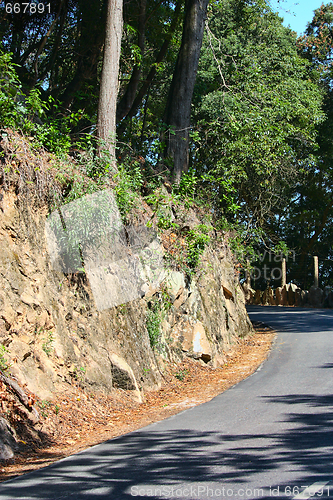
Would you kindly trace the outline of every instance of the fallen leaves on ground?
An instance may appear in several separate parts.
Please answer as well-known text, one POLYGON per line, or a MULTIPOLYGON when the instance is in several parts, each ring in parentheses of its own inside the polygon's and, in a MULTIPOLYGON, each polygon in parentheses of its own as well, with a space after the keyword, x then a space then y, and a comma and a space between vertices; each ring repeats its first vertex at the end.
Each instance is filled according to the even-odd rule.
POLYGON ((70 387, 66 394, 58 394, 52 402, 38 401, 41 418, 38 431, 46 437, 44 442, 37 441, 25 443, 28 449, 20 452, 10 461, 0 466, 0 480, 3 481, 49 464, 55 461, 112 438, 133 431, 149 424, 166 418, 186 409, 210 400, 253 373, 267 357, 275 333, 267 326, 257 322, 254 334, 242 339, 226 354, 226 362, 223 367, 213 368, 203 363, 189 358, 178 364, 169 364, 164 373, 162 388, 146 393, 144 397, 144 402, 140 404, 131 400, 131 391, 115 390, 111 396, 91 394, 76 387, 70 387))

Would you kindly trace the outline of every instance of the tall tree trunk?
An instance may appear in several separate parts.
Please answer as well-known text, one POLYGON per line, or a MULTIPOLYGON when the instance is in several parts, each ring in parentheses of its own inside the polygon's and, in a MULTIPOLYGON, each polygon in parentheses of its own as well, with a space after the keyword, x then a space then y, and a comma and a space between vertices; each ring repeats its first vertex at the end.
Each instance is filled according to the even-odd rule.
MULTIPOLYGON (((177 25, 180 12, 181 12, 182 0, 178 0, 174 13, 173 19, 171 23, 169 31, 166 37, 156 58, 154 63, 149 72, 133 102, 131 107, 128 112, 121 124, 118 128, 118 134, 122 135, 126 127, 126 119, 130 119, 137 113, 138 109, 142 102, 144 97, 149 91, 152 83, 157 72, 158 64, 162 62, 166 54, 170 44, 173 35, 177 25)), ((118 124, 118 118, 117 121, 118 124)))
POLYGON ((208 0, 187 0, 185 8, 185 16, 182 36, 182 40, 170 89, 164 116, 164 122, 167 126, 167 131, 164 136, 165 145, 164 158, 170 161, 173 175, 173 180, 177 185, 180 181, 181 175, 183 171, 187 171, 189 159, 189 135, 191 111, 191 104, 197 71, 204 30, 204 26, 207 13, 208 0))
POLYGON ((115 168, 116 164, 115 152, 116 134, 116 111, 118 88, 118 84, 119 62, 121 46, 123 19, 122 11, 123 5, 123 0, 108 0, 104 50, 103 65, 100 87, 97 126, 97 134, 100 141, 99 148, 99 152, 106 147, 110 152, 115 168))
POLYGON ((107 6, 101 6, 100 0, 91 0, 88 2, 85 0, 78 0, 77 24, 78 32, 76 36, 77 43, 75 49, 74 65, 75 71, 73 78, 71 80, 61 92, 59 96, 57 95, 62 103, 62 107, 66 110, 70 107, 77 93, 87 81, 91 81, 95 82, 97 79, 97 70, 101 55, 105 38, 105 30, 107 6))
MULTIPOLYGON (((134 66, 130 80, 128 84, 125 92, 123 96, 118 103, 117 108, 116 121, 119 122, 127 115, 133 104, 140 81, 142 69, 142 65, 140 61, 140 63, 134 66)), ((147 0, 140 0, 140 8, 138 26, 138 46, 140 50, 143 59, 145 47, 145 35, 146 13, 146 8, 147 0)))

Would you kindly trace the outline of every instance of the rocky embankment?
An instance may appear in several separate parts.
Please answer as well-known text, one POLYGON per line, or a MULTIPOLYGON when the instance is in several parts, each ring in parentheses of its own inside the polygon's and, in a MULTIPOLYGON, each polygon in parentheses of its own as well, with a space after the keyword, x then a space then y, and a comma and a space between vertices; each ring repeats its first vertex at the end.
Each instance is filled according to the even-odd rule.
MULTIPOLYGON (((226 353, 237 339, 250 333, 252 328, 245 309, 244 294, 238 280, 231 253, 226 242, 217 243, 206 249, 200 260, 196 274, 192 277, 172 266, 167 267, 165 279, 156 287, 146 287, 140 298, 101 311, 97 308, 89 281, 83 273, 65 274, 52 268, 45 233, 45 223, 50 210, 49 198, 51 186, 55 183, 53 160, 50 155, 35 155, 18 135, 2 139, 2 167, 0 183, 0 316, 1 369, 3 373, 2 388, 16 398, 16 414, 20 414, 19 425, 16 418, 6 414, 6 398, 2 396, 1 434, 0 457, 10 458, 19 439, 19 428, 25 421, 32 429, 39 420, 33 409, 35 399, 52 401, 58 393, 64 393, 69 385, 76 384, 92 392, 110 393, 115 387, 123 389, 139 402, 144 392, 160 387, 164 364, 190 357, 213 366, 223 365, 226 353), (9 383, 9 379, 22 389, 27 398, 24 403, 9 383), (151 337, 151 328, 155 328, 154 343, 151 337)), ((170 231, 160 235, 161 244, 167 249, 171 239, 179 236, 170 231)), ((151 209, 142 201, 141 223, 152 219, 151 209)))

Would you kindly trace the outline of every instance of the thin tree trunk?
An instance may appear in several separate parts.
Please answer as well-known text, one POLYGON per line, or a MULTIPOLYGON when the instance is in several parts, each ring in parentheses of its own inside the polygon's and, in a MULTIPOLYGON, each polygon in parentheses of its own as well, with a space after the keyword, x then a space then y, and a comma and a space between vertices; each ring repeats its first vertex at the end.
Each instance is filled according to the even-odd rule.
POLYGON ((179 184, 182 172, 187 171, 189 160, 189 136, 191 112, 191 103, 196 77, 198 65, 204 30, 204 26, 207 13, 208 0, 187 0, 185 8, 185 15, 181 45, 177 60, 169 93, 164 118, 164 122, 168 128, 164 138, 166 144, 164 152, 164 157, 169 163, 168 167, 172 170, 173 180, 176 184, 179 184))
POLYGON ((123 0, 108 0, 107 10, 106 31, 104 48, 103 65, 100 87, 97 127, 98 138, 100 139, 99 154, 104 147, 108 149, 115 168, 116 166, 115 148, 116 138, 116 109, 118 89, 119 57, 120 58, 123 18, 122 14, 123 0))
POLYGON ((107 6, 101 6, 100 0, 90 0, 90 3, 85 0, 78 0, 78 18, 77 25, 78 31, 74 35, 77 41, 74 51, 76 55, 76 60, 74 60, 75 72, 72 79, 60 93, 59 98, 62 103, 62 107, 66 110, 70 107, 75 98, 75 94, 81 89, 85 82, 97 80, 97 70, 103 48, 105 37, 105 30, 107 6))
POLYGON ((35 78, 35 82, 36 84, 39 75, 38 74, 38 59, 42 52, 45 46, 47 41, 51 34, 53 30, 53 29, 57 23, 59 17, 65 0, 61 0, 58 11, 49 29, 45 35, 44 35, 39 44, 39 46, 35 57, 34 64, 35 78))
MULTIPOLYGON (((117 106, 117 112, 116 119, 117 123, 119 122, 127 115, 133 104, 140 81, 142 70, 142 64, 140 63, 134 66, 130 80, 128 84, 125 92, 123 96, 120 100, 117 106)), ((138 28, 138 46, 140 50, 143 59, 145 47, 145 35, 146 13, 146 0, 141 0, 140 4, 140 8, 138 28)))
POLYGON ((173 19, 170 26, 169 32, 165 39, 153 65, 150 70, 139 91, 133 102, 131 107, 120 126, 118 130, 119 136, 125 131, 126 124, 125 120, 132 118, 136 114, 138 109, 141 104, 144 97, 148 92, 152 83, 157 72, 157 68, 159 63, 161 63, 165 56, 169 47, 171 40, 177 25, 179 16, 181 9, 182 4, 182 0, 179 0, 176 5, 173 19))

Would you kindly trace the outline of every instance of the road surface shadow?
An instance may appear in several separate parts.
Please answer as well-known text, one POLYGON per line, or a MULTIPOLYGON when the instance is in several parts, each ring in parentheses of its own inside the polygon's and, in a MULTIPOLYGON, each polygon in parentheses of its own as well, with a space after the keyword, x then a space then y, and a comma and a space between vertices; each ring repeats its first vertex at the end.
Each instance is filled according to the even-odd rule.
MULTIPOLYGON (((304 479, 299 482, 308 484, 329 475, 332 467, 333 428, 333 395, 296 395, 263 397, 267 404, 283 404, 286 411, 279 414, 284 427, 279 433, 235 434, 229 435, 216 432, 203 432, 191 430, 172 430, 168 431, 144 430, 123 436, 56 463, 46 468, 0 485, 0 499, 34 498, 38 499, 85 498, 90 499, 113 498, 119 500, 141 496, 140 491, 147 491, 150 498, 163 498, 163 487, 193 485, 212 483, 226 486, 234 484, 245 487, 249 481, 254 482, 259 474, 281 470, 299 470, 304 479), (156 490, 162 493, 153 495, 156 490)), ((270 498, 267 492, 259 498, 270 498)), ((266 485, 273 488, 278 485, 266 485)))
POLYGON ((320 323, 320 331, 333 332, 333 310, 308 308, 271 306, 247 306, 247 311, 252 322, 253 321, 261 321, 273 328, 279 331, 284 332, 311 333, 318 332, 319 325, 320 323))

